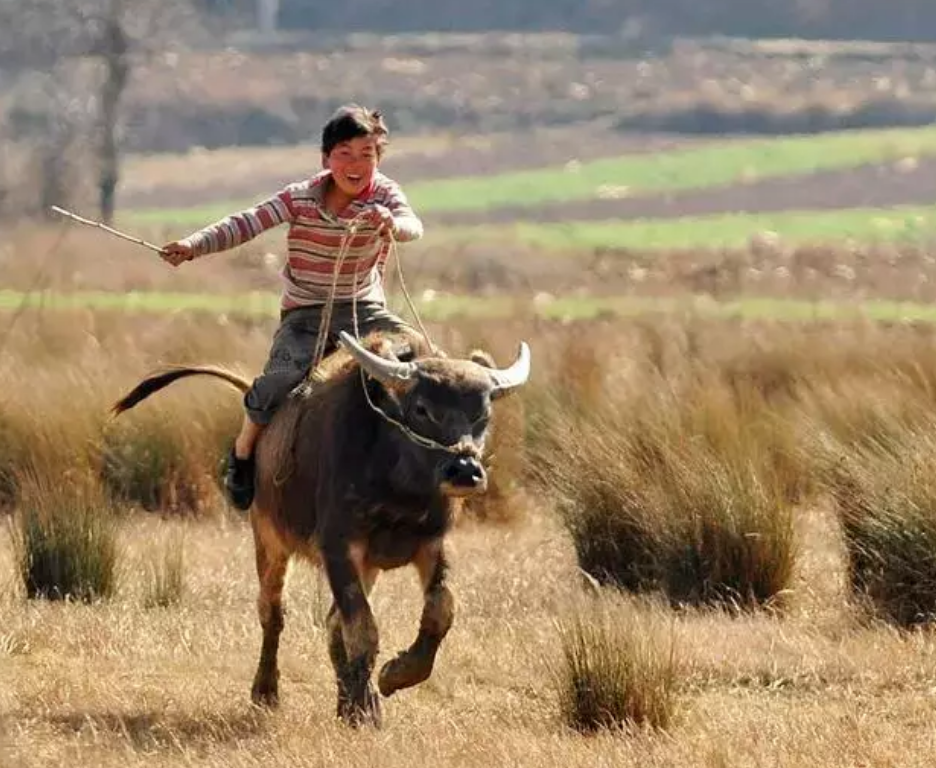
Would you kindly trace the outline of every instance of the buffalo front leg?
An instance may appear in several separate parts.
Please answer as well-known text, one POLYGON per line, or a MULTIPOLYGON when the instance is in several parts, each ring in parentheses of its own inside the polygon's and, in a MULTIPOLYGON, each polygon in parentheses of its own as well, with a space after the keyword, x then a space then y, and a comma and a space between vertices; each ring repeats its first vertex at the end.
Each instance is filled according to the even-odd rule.
POLYGON ((378 686, 382 695, 389 696, 399 690, 416 685, 428 679, 432 671, 437 652, 454 619, 454 598, 445 583, 447 568, 442 539, 437 539, 421 547, 414 561, 424 593, 424 606, 417 638, 409 648, 385 664, 379 673, 378 686))
POLYGON ((354 726, 365 724, 380 725, 381 717, 379 699, 372 684, 371 679, 379 647, 379 640, 377 626, 367 598, 376 580, 378 570, 366 565, 366 554, 362 547, 352 546, 346 556, 327 557, 325 562, 326 570, 334 597, 334 603, 328 615, 329 655, 336 674, 338 694, 337 714, 340 719, 354 726))
POLYGON ((290 554, 268 521, 255 511, 253 521, 256 555, 256 564, 260 585, 258 612, 263 635, 260 657, 251 692, 252 701, 258 705, 272 708, 278 706, 278 656, 279 640, 284 624, 284 612, 282 604, 282 595, 287 567, 290 554))

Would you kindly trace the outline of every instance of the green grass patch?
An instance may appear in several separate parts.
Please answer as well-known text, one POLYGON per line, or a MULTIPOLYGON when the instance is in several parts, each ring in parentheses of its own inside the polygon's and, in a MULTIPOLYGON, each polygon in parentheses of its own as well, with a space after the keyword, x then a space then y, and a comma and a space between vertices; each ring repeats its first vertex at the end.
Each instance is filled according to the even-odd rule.
POLYGON ((510 224, 436 228, 428 232, 425 247, 449 247, 471 243, 512 243, 552 251, 581 252, 604 247, 648 251, 693 248, 737 248, 746 246, 753 235, 765 232, 777 233, 787 244, 849 241, 862 244, 885 243, 919 243, 936 238, 936 205, 907 205, 888 208, 855 208, 820 211, 810 210, 794 210, 758 213, 729 213, 692 217, 607 220, 577 220, 546 223, 520 221, 510 224))
MULTIPOLYGON (((634 154, 570 165, 484 176, 454 178, 412 183, 405 188, 409 199, 420 213, 487 210, 506 205, 527 206, 596 199, 612 188, 634 194, 703 188, 749 181, 850 168, 904 158, 936 155, 936 126, 912 129, 863 130, 768 139, 726 141, 689 149, 658 153, 634 154)), ((239 200, 183 209, 139 210, 126 214, 132 224, 163 224, 184 227, 202 227, 255 201, 239 200)))
POLYGON ((788 243, 851 241, 864 244, 887 242, 923 242, 936 236, 936 206, 897 206, 889 209, 866 208, 819 211, 785 211, 751 214, 722 214, 696 217, 557 222, 548 224, 519 222, 511 225, 460 227, 444 230, 434 236, 450 242, 507 241, 549 250, 577 251, 600 248, 624 248, 645 251, 693 248, 737 248, 746 246, 754 234, 771 231, 788 243))
MULTIPOLYGON (((443 295, 430 301, 424 300, 415 302, 421 317, 428 321, 445 321, 460 317, 503 318, 525 314, 550 319, 585 320, 604 315, 628 317, 650 314, 690 314, 708 317, 798 321, 865 319, 884 321, 936 322, 936 306, 910 302, 875 300, 854 303, 749 297, 719 302, 707 297, 568 297, 539 302, 522 298, 443 295)), ((6 290, 0 292, 0 311, 24 305, 51 310, 84 309, 156 314, 182 312, 226 313, 247 318, 266 317, 275 318, 279 299, 278 294, 252 294, 248 302, 243 297, 198 293, 137 293, 77 292, 65 294, 50 293, 29 295, 6 290)), ((390 300, 391 307, 405 316, 411 314, 402 302, 390 300)))
POLYGON ((561 167, 483 177, 460 178, 409 185, 407 192, 415 207, 424 212, 489 209, 505 205, 529 205, 593 199, 600 195, 605 187, 626 187, 633 192, 672 191, 733 184, 739 181, 809 174, 822 171, 849 168, 912 156, 936 155, 936 127, 916 130, 858 131, 775 139, 726 142, 692 149, 641 155, 632 155, 583 163, 573 168, 561 167))
POLYGON ((124 312, 146 312, 163 313, 197 311, 219 314, 230 313, 245 316, 273 315, 278 311, 280 296, 271 292, 256 292, 248 294, 214 294, 210 293, 77 291, 65 293, 61 292, 39 291, 31 293, 9 290, 0 290, 0 310, 14 310, 24 307, 34 309, 67 310, 75 309, 114 310, 124 312))

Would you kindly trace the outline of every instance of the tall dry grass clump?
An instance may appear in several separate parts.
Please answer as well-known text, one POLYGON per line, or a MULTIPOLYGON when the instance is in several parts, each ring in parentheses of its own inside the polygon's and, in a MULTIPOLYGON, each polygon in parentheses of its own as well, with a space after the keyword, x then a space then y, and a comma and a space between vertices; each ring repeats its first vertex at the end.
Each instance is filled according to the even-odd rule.
POLYGON ((846 548, 850 586, 856 599, 880 617, 904 626, 929 621, 936 615, 936 517, 936 485, 930 480, 936 452, 936 355, 932 328, 874 327, 843 337, 837 350, 825 359, 826 374, 807 377, 799 388, 797 402, 799 441, 814 465, 818 489, 827 492, 835 502, 846 548))
POLYGON ((665 632, 662 618, 647 611, 639 611, 617 597, 604 596, 586 601, 584 606, 570 611, 558 624, 561 657, 551 670, 563 723, 583 733, 632 726, 666 730, 674 719, 677 702, 678 663, 673 635, 665 632))
POLYGON ((185 590, 185 534, 180 530, 167 537, 160 547, 149 551, 145 566, 146 572, 144 608, 167 608, 181 603, 185 590))
POLYGON ((902 626, 909 626, 932 622, 936 617, 936 475, 932 472, 936 462, 936 419, 907 430, 897 440, 892 434, 887 442, 842 449, 838 461, 829 465, 829 485, 839 513, 847 551, 849 580, 854 595, 879 617, 902 626))
MULTIPOLYGON (((791 577, 794 557, 793 512, 827 491, 841 458, 859 451, 864 497, 873 497, 866 478, 887 475, 889 456, 905 456, 922 448, 909 448, 907 435, 932 422, 936 399, 936 336, 932 328, 853 322, 792 324, 642 319, 605 345, 617 353, 611 363, 598 354, 584 370, 586 380, 600 384, 583 389, 557 381, 539 396, 530 423, 531 478, 554 498, 573 539, 581 567, 599 579, 634 590, 663 589, 675 602, 710 602, 761 605, 784 593, 791 577)), ((924 473, 906 474, 897 475, 914 502, 900 502, 901 508, 923 507, 924 473)))
POLYGON ((20 379, 14 379, 11 371, 0 372, 0 387, 5 393, 0 399, 0 504, 12 507, 23 492, 19 482, 27 476, 54 477, 68 471, 84 472, 93 464, 99 435, 105 418, 104 410, 97 406, 92 379, 80 371, 51 371, 39 369, 20 379))
POLYGON ((72 477, 27 475, 19 478, 21 493, 17 510, 11 523, 14 547, 20 579, 28 598, 69 599, 88 601, 111 596, 115 589, 119 551, 117 537, 117 514, 111 502, 89 476, 73 473, 72 477))
POLYGON ((47 476, 71 467, 95 468, 106 488, 114 497, 150 510, 199 512, 217 501, 221 459, 238 426, 239 404, 235 396, 226 404, 210 398, 207 392, 197 387, 160 403, 147 404, 136 412, 111 421, 107 396, 119 392, 103 373, 104 368, 60 367, 35 370, 27 387, 21 382, 0 404, 0 504, 11 507, 21 492, 16 483, 23 472, 47 476))
POLYGON ((164 317, 87 311, 65 312, 33 312, 22 315, 6 335, 0 371, 0 501, 10 507, 17 497, 16 478, 23 470, 44 474, 77 464, 94 465, 108 491, 120 500, 151 510, 201 512, 215 505, 220 497, 221 460, 240 423, 240 396, 215 383, 196 382, 180 384, 116 420, 110 419, 110 407, 146 374, 168 362, 224 362, 224 357, 252 360, 256 355, 259 332, 251 326, 240 328, 214 319, 184 315, 164 317))
POLYGON ((936 399, 936 339, 930 332, 917 329, 878 329, 842 339, 834 361, 827 360, 825 375, 809 377, 798 390, 798 410, 803 417, 801 441, 807 451, 822 460, 852 449, 894 450, 903 445, 907 432, 932 421, 936 399))
POLYGON ((536 457, 539 480, 555 495, 559 511, 573 539, 580 566, 600 581, 636 591, 663 590, 674 603, 731 603, 752 608, 772 601, 791 585, 795 555, 792 509, 793 488, 799 481, 798 458, 788 424, 763 408, 741 401, 717 377, 699 374, 675 384, 652 372, 591 406, 589 419, 570 420, 558 415, 547 428, 551 435, 536 457))
POLYGON ((100 453, 100 472, 104 485, 116 498, 151 511, 201 513, 217 504, 219 497, 219 484, 227 449, 237 430, 240 418, 239 403, 235 396, 226 403, 220 402, 228 392, 210 393, 194 386, 161 402, 148 403, 108 424, 102 435, 100 453))
POLYGON ((664 586, 671 600, 677 603, 720 604, 751 608, 773 603, 790 587, 793 578, 796 550, 792 507, 770 468, 738 455, 733 456, 702 448, 672 456, 669 470, 673 475, 666 483, 668 501, 662 512, 673 516, 666 537, 664 586))
POLYGON ((18 472, 25 468, 29 451, 30 440, 23 428, 22 420, 17 418, 0 404, 0 509, 11 508, 18 495, 17 480, 18 472))

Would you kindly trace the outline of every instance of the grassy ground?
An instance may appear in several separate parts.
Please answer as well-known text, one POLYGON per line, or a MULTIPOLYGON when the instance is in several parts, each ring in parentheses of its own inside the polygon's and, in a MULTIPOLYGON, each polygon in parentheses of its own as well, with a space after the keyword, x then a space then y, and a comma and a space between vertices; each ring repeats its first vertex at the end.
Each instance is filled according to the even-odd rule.
MULTIPOLYGON (((548 316, 583 316, 612 311, 621 315, 648 310, 787 315, 851 313, 858 305, 879 317, 926 317, 936 296, 936 266, 929 254, 931 208, 891 210, 884 215, 836 213, 703 218, 660 225, 643 222, 566 227, 562 226, 504 228, 511 238, 468 237, 469 229, 446 241, 431 234, 422 242, 401 247, 398 254, 408 288, 423 313, 434 318, 471 315, 496 316, 515 311, 548 316), (825 242, 837 228, 852 233, 847 241, 832 244, 825 242), (724 248, 728 236, 741 247, 724 248)), ((0 255, 0 307, 12 312, 24 307, 113 307, 165 314, 181 310, 268 317, 275 313, 282 260, 282 231, 271 232, 244 247, 172 269, 151 252, 67 222, 52 228, 21 227, 10 232, 0 255)), ((393 306, 405 312, 395 267, 391 266, 389 280, 393 306)), ((155 230, 141 233, 157 242, 172 235, 155 230)))
MULTIPOLYGON (((249 534, 242 522, 186 524, 134 518, 124 526, 123 540, 131 555, 117 600, 105 605, 22 604, 6 597, 0 605, 0 692, 5 729, 0 732, 0 755, 5 765, 23 768, 69 763, 107 767, 144 765, 249 766, 287 763, 305 766, 617 765, 656 766, 784 765, 789 766, 926 765, 934 745, 928 723, 935 670, 929 637, 899 635, 880 628, 856 629, 835 606, 840 564, 838 546, 822 516, 807 516, 802 520, 812 559, 803 576, 799 616, 783 622, 766 616, 733 620, 709 612, 691 613, 664 621, 685 667, 672 733, 574 735, 562 727, 547 667, 558 658, 553 621, 571 601, 580 600, 572 555, 561 531, 547 518, 535 518, 517 531, 465 529, 453 536, 453 571, 459 614, 430 683, 385 702, 386 727, 381 733, 354 732, 333 722, 334 693, 320 620, 322 607, 314 575, 296 568, 287 591, 290 610, 282 643, 282 711, 267 716, 250 708, 247 693, 259 645, 249 534), (145 610, 142 581, 146 550, 159 545, 182 527, 189 566, 182 605, 166 609, 145 610)), ((385 576, 374 596, 385 658, 410 640, 419 614, 418 592, 410 573, 385 576)), ((10 569, 5 548, 0 567, 10 569)))
MULTIPOLYGON (((490 173, 420 182, 418 174, 406 188, 417 210, 428 220, 428 235, 418 247, 425 253, 473 249, 502 250, 505 242, 513 249, 580 254, 608 248, 647 252, 697 248, 707 249, 742 248, 764 233, 788 246, 806 243, 928 243, 933 237, 933 211, 924 158, 936 154, 936 134, 931 128, 837 133, 766 140, 734 140, 591 160, 529 170, 511 171, 508 160, 487 169, 490 173), (798 197, 815 201, 823 210, 795 210, 798 197), (711 205, 701 198, 709 192, 722 194, 711 205), (766 187, 783 179, 783 188, 766 187)), ((121 225, 135 232, 158 232, 156 239, 181 235, 251 203, 244 199, 197 204, 184 208, 135 209, 121 215, 121 225)), ((477 137, 456 148, 441 139, 404 143, 401 161, 452 152, 450 160, 440 159, 437 173, 449 165, 454 169, 472 153, 502 154, 504 137, 491 137, 487 146, 477 137)), ((198 175, 211 177, 213 161, 226 168, 247 162, 248 150, 236 162, 222 151, 215 161, 197 157, 192 162, 207 163, 198 175)), ((174 177, 155 174, 156 160, 150 159, 137 172, 152 179, 155 189, 171 189, 174 177)), ((566 146, 567 157, 575 158, 575 146, 566 146)))
MULTIPOLYGON (((619 621, 655 627, 655 646, 673 649, 678 662, 675 718, 665 733, 629 729, 583 737, 565 727, 551 675, 561 653, 556 625, 592 591, 580 577, 570 537, 553 513, 553 497, 539 492, 516 510, 511 526, 465 523, 452 534, 452 575, 459 613, 430 682, 385 701, 385 730, 353 732, 333 721, 334 693, 322 622, 325 603, 317 576, 302 564, 294 569, 287 590, 288 611, 282 644, 281 711, 268 715, 249 706, 248 691, 260 644, 251 538, 245 521, 211 505, 194 519, 129 511, 120 524, 120 575, 114 599, 91 605, 23 600, 15 583, 8 527, 0 527, 0 763, 18 768, 71 764, 100 766, 421 765, 626 766, 927 766, 935 743, 930 725, 936 666, 932 631, 904 632, 870 620, 849 600, 842 532, 827 498, 812 495, 795 510, 796 570, 782 609, 746 615, 703 609, 670 610, 652 599, 626 600, 619 621), (181 546, 185 563, 180 602, 150 608, 152 555, 181 546)), ((762 395, 746 403, 778 415, 809 414, 868 438, 876 427, 918 428, 922 423, 909 405, 932 408, 932 330, 836 321, 790 329, 767 323, 702 321, 547 323, 517 318, 432 328, 445 348, 458 352, 482 340, 500 356, 521 338, 529 338, 535 355, 535 386, 599 410, 609 392, 636 404, 653 399, 686 381, 691 365, 716 366, 742 392, 762 395)), ((63 477, 70 447, 91 443, 106 403, 156 361, 261 362, 268 336, 251 328, 177 315, 155 324, 145 318, 83 311, 74 315, 28 312, 6 341, 0 378, 4 416, 25 429, 0 433, 42 448, 52 477, 63 477)), ((382 578, 373 597, 384 660, 410 641, 418 623, 419 595, 413 574, 401 571, 382 578)), ((144 425, 149 412, 179 440, 224 404, 237 408, 237 396, 221 388, 179 385, 129 418, 144 425)), ((789 466, 817 478, 818 453, 789 466)), ((815 422, 788 419, 783 428, 811 435, 815 422)), ((712 399, 699 415, 718 415, 722 403, 712 399)), ((189 459, 210 467, 203 450, 189 459)), ((718 393, 703 382, 699 395, 718 393)))
MULTIPOLYGON (((623 155, 684 149, 703 144, 709 140, 675 135, 630 134, 613 130, 605 120, 568 127, 542 127, 533 132, 438 131, 413 135, 397 135, 396 126, 391 126, 391 140, 382 168, 403 184, 456 177, 484 175, 560 166, 573 157, 582 162, 623 155)), ((121 198, 128 209, 171 208, 240 199, 252 200, 321 167, 317 137, 311 136, 301 143, 284 146, 241 146, 146 154, 128 154, 121 180, 121 198)))
POLYGON ((250 143, 307 141, 336 105, 350 98, 382 107, 397 131, 449 129, 459 134, 496 131, 537 132, 542 126, 577 125, 598 118, 613 118, 640 131, 698 132, 711 136, 719 132, 744 130, 785 132, 900 124, 924 125, 932 121, 934 84, 931 75, 931 47, 890 46, 872 55, 833 42, 757 48, 743 41, 669 40, 649 52, 641 42, 628 43, 612 32, 602 40, 554 33, 518 35, 496 32, 473 35, 436 33, 404 39, 397 36, 324 34, 315 48, 254 54, 240 50, 178 52, 170 64, 159 58, 144 62, 127 91, 131 143, 147 147, 215 146, 237 136, 250 143))

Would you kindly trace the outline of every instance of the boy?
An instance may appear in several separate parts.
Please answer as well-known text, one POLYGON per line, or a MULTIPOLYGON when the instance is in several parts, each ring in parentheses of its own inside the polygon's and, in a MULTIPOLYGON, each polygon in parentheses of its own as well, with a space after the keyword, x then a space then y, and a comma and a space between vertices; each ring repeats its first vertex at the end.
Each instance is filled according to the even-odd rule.
POLYGON ((181 240, 164 245, 162 258, 174 266, 204 255, 233 248, 280 224, 288 223, 288 257, 281 274, 284 282, 279 327, 275 334, 266 366, 244 398, 245 414, 242 427, 232 447, 224 484, 230 501, 237 509, 248 510, 254 495, 254 444, 276 409, 303 378, 311 364, 323 308, 331 293, 335 264, 345 238, 346 256, 336 285, 326 353, 334 349, 339 330, 353 331, 352 301, 357 300, 358 330, 362 336, 374 330, 399 330, 406 324, 387 310, 382 278, 392 236, 399 243, 420 239, 424 228, 398 185, 377 170, 388 140, 388 131, 380 112, 352 104, 340 108, 322 129, 321 146, 323 171, 310 179, 292 184, 253 208, 232 215, 181 240), (359 222, 355 235, 347 237, 347 222, 354 218, 359 222))

